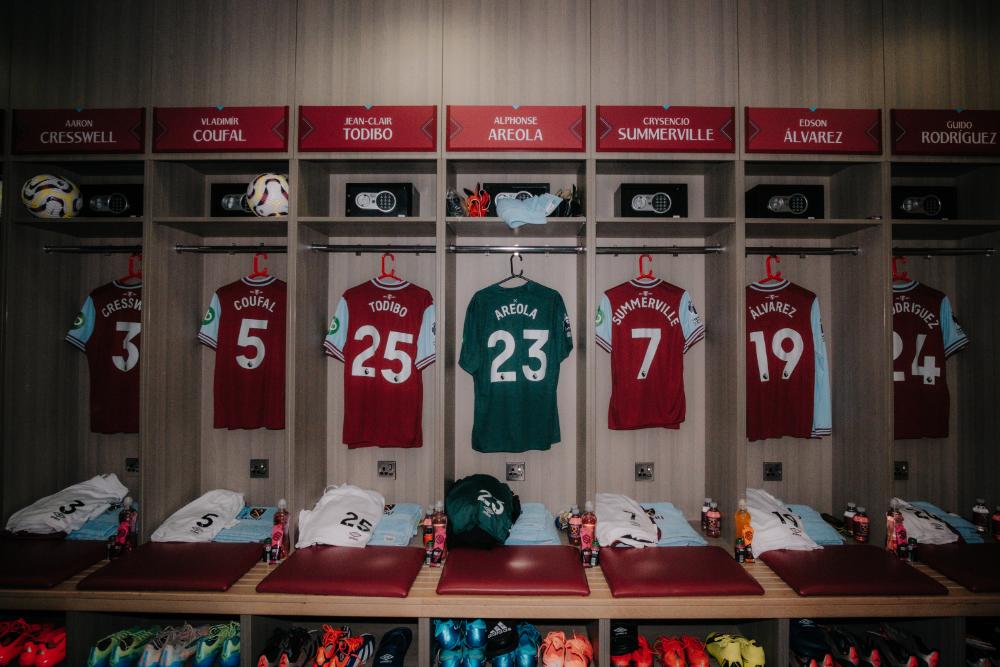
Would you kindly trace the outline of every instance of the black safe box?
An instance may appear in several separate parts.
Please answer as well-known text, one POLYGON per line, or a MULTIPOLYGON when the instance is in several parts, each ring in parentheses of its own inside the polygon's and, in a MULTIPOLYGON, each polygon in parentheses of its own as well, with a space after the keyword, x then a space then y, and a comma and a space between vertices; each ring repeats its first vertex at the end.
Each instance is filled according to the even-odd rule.
POLYGON ((945 186, 892 186, 891 190, 892 208, 892 219, 958 219, 957 204, 957 191, 955 187, 945 186))
POLYGON ((138 217, 143 215, 143 184, 83 184, 79 186, 83 202, 83 206, 79 217, 138 217))
POLYGON ((495 204, 498 198, 513 198, 524 199, 530 196, 538 196, 542 194, 546 194, 550 192, 550 187, 548 183, 484 183, 482 188, 489 194, 490 198, 487 212, 489 216, 496 216, 497 213, 495 204))
POLYGON ((622 183, 617 190, 615 206, 619 216, 624 217, 688 217, 687 190, 687 184, 652 184, 622 183))
POLYGON ((379 216, 386 217, 405 217, 419 215, 419 191, 415 189, 412 183, 397 183, 346 183, 346 217, 357 217, 379 216))
POLYGON ((824 217, 823 185, 787 184, 760 184, 747 191, 745 196, 746 218, 811 218, 820 219, 824 217))

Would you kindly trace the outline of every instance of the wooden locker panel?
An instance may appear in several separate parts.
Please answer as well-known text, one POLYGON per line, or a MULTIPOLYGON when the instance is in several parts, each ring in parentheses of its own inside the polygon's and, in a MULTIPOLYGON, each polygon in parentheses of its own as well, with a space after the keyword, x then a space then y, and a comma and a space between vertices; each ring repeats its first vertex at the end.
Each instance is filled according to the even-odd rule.
MULTIPOLYGON (((893 460, 909 462, 909 480, 893 482, 893 494, 908 500, 928 500, 947 510, 962 513, 973 506, 959 507, 959 450, 965 438, 964 428, 971 427, 973 433, 998 433, 995 428, 990 429, 987 415, 975 410, 977 393, 990 390, 977 384, 965 385, 959 378, 973 377, 972 365, 979 361, 984 372, 996 365, 990 353, 990 339, 977 340, 980 336, 965 329, 970 336, 970 346, 944 361, 938 360, 937 364, 944 364, 950 396, 949 437, 893 440, 893 460), (968 392, 973 403, 967 405, 963 400, 968 392), (979 419, 963 418, 967 411, 979 419)), ((985 315, 983 306, 973 303, 983 301, 982 294, 963 295, 958 286, 962 272, 976 263, 992 262, 990 258, 948 257, 921 258, 917 251, 900 268, 908 273, 911 278, 943 292, 952 301, 955 315, 963 325, 970 324, 960 306, 970 307, 977 316, 985 315)), ((917 247, 922 245, 955 246, 956 242, 896 242, 894 246, 917 247)), ((979 492, 963 489, 964 494, 979 498, 979 492)))
MULTIPOLYGON (((377 447, 348 448, 342 437, 345 412, 344 395, 344 374, 351 371, 345 364, 324 354, 318 362, 326 371, 327 401, 324 407, 327 424, 327 484, 348 483, 378 491, 389 502, 414 502, 425 506, 441 498, 442 490, 434 487, 434 456, 439 443, 435 442, 436 423, 443 413, 436 399, 435 389, 441 364, 437 361, 421 371, 413 370, 423 384, 422 448, 377 447), (396 479, 378 478, 377 463, 384 460, 396 461, 396 479)), ((317 304, 324 309, 324 327, 316 332, 309 343, 322 353, 323 336, 343 292, 379 275, 381 254, 371 252, 359 255, 340 253, 323 255, 329 263, 329 279, 324 293, 319 295, 317 304)), ((395 272, 400 277, 434 293, 436 281, 436 255, 432 253, 418 254, 397 253, 395 257, 395 272)), ((429 244, 427 237, 393 237, 387 240, 394 245, 429 244)), ((371 238, 338 237, 327 241, 331 243, 361 244, 373 242, 371 238)), ((440 299, 435 298, 436 309, 441 307, 440 299)))
POLYGON ((216 0, 208 3, 197 0, 172 0, 156 2, 154 24, 152 76, 152 106, 205 106, 221 104, 233 106, 291 105, 294 88, 296 4, 291 2, 269 2, 265 0, 216 0))
POLYGON ((732 38, 736 31, 736 0, 611 0, 603 0, 592 5, 592 100, 594 104, 621 105, 700 105, 736 106, 737 42, 732 38))
MULTIPOLYGON (((630 431, 612 430, 608 428, 608 413, 612 382, 610 354, 601 349, 596 350, 596 384, 597 492, 622 493, 641 502, 669 501, 683 511, 689 520, 698 517, 705 492, 706 459, 705 454, 707 411, 706 385, 708 376, 707 346, 702 339, 683 356, 686 417, 678 429, 650 428, 630 431), (635 463, 652 461, 655 466, 653 481, 635 481, 635 463)), ((706 299, 706 276, 721 259, 715 256, 695 255, 654 255, 650 266, 656 277, 686 290, 707 328, 729 314, 717 310, 715 304, 706 299)), ((636 255, 598 255, 597 260, 597 293, 593 298, 599 303, 604 291, 636 277, 639 273, 636 255)), ((703 243, 701 239, 656 238, 655 245, 695 245, 703 243)), ((651 238, 617 239, 608 245, 650 245, 651 238)), ((591 324, 585 333, 592 336, 594 332, 591 324)), ((645 391, 656 392, 656 386, 649 386, 645 391)), ((725 419, 725 415, 712 415, 713 418, 725 419)))
POLYGON ((994 109, 1000 107, 1000 85, 996 71, 996 63, 1000 61, 1000 43, 996 38, 1000 31, 1000 6, 989 0, 971 0, 957 3, 946 0, 885 0, 886 108, 945 108, 994 109))
POLYGON ((590 87, 590 3, 585 0, 557 0, 541 3, 524 0, 444 0, 443 104, 522 105, 574 105, 588 102, 590 87))
MULTIPOLYGON (((573 334, 574 349, 561 364, 557 395, 561 441, 553 444, 549 450, 512 453, 483 453, 474 451, 471 446, 474 406, 474 384, 472 376, 457 366, 467 308, 474 293, 510 275, 509 254, 493 253, 488 255, 460 254, 455 257, 456 296, 451 308, 453 315, 447 335, 454 337, 454 393, 448 397, 454 401, 454 474, 456 479, 477 473, 486 473, 504 481, 506 462, 524 462, 526 466, 525 482, 507 482, 523 502, 534 501, 543 502, 554 514, 577 499, 577 456, 583 454, 578 442, 579 424, 577 410, 578 375, 576 367, 578 356, 584 353, 585 335, 592 335, 590 323, 579 322, 577 307, 578 293, 577 258, 572 255, 525 255, 523 265, 525 276, 560 293, 566 306, 573 334)), ((523 244, 545 243, 568 244, 569 239, 522 239, 523 244)), ((502 238, 476 238, 471 243, 487 245, 509 243, 502 238)), ((524 429, 533 428, 531 423, 516 425, 524 429)), ((519 270, 515 259, 515 272, 519 270)))
MULTIPOLYGON (((748 442, 747 474, 747 487, 762 488, 787 503, 807 504, 820 511, 832 510, 833 453, 839 441, 838 430, 834 425, 833 435, 817 439, 784 437, 748 442), (764 482, 762 465, 766 462, 781 462, 783 466, 783 479, 779 482, 764 482)), ((837 365, 843 343, 833 332, 833 290, 831 274, 833 263, 847 258, 813 255, 800 257, 793 254, 778 254, 782 262, 773 265, 773 271, 781 271, 782 277, 815 293, 819 299, 821 317, 826 333, 826 342, 832 389, 841 380, 837 365)), ((746 284, 762 280, 765 274, 765 256, 747 256, 746 261, 746 284)), ((752 241, 747 245, 805 245, 822 247, 831 243, 817 240, 789 240, 761 239, 752 241)), ((752 317, 745 315, 747 331, 751 331, 753 327, 752 317)), ((747 373, 756 372, 756 362, 747 369, 747 373)), ((834 413, 842 406, 834 405, 834 413)))
POLYGON ((152 26, 152 3, 123 0, 57 0, 43 5, 33 2, 19 2, 12 6, 11 41, 13 64, 11 74, 10 101, 13 108, 120 107, 146 106, 149 87, 150 36, 152 26))
POLYGON ((296 64, 297 88, 296 101, 302 105, 421 104, 439 104, 441 90, 442 54, 442 0, 388 0, 376 3, 347 0, 304 0, 298 3, 297 60, 296 64))
POLYGON ((770 0, 766 3, 739 0, 739 50, 740 106, 881 108, 883 104, 882 3, 866 0, 770 0))

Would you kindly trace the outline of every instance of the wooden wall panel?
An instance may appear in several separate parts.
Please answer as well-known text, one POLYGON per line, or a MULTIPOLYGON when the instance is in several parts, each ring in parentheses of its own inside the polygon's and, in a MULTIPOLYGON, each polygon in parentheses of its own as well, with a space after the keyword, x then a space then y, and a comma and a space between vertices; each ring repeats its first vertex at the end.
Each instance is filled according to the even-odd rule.
POLYGON ((529 0, 444 0, 443 104, 540 104, 569 105, 584 104, 588 101, 590 85, 590 3, 585 0, 556 0, 540 3, 529 0))
POLYGON ((739 0, 739 48, 740 104, 745 106, 834 107, 880 108, 883 102, 882 3, 865 0, 770 0, 766 3, 739 0))
POLYGON ((594 104, 623 105, 736 105, 736 41, 731 38, 736 28, 736 0, 603 0, 592 4, 592 100, 594 104))
POLYGON ((198 0, 159 0, 155 7, 151 98, 153 106, 264 105, 290 105, 294 87, 295 55, 296 3, 261 0, 213 0, 209 2, 198 0))
MULTIPOLYGON (((682 510, 690 520, 698 516, 705 491, 705 452, 707 411, 706 390, 706 345, 703 340, 684 355, 684 386, 686 402, 686 418, 679 429, 654 428, 631 431, 616 431, 608 429, 608 409, 611 392, 611 356, 599 348, 596 352, 596 384, 597 492, 623 493, 642 502, 669 501, 682 510), (636 462, 654 462, 654 481, 634 481, 636 462)), ((717 310, 716 304, 707 300, 705 287, 707 268, 715 265, 718 258, 699 255, 656 255, 651 265, 656 277, 687 290, 707 329, 728 315, 717 310)), ((598 303, 604 291, 629 280, 639 274, 635 255, 599 255, 597 259, 597 293, 591 297, 598 303)), ((614 245, 638 245, 649 243, 649 239, 615 239, 614 245)), ((665 238, 655 240, 658 245, 682 245, 692 241, 665 238)), ((593 336, 593 325, 587 327, 586 335, 593 336)), ((651 386, 646 391, 656 392, 658 388, 651 386)), ((724 415, 711 415, 724 420, 724 415)))
MULTIPOLYGON (((552 513, 562 509, 576 498, 578 439, 577 390, 576 359, 585 343, 584 336, 592 333, 591 323, 579 322, 576 307, 580 290, 576 273, 577 259, 571 255, 527 255, 524 261, 524 275, 559 292, 566 305, 574 337, 574 350, 561 364, 557 395, 561 440, 547 451, 533 451, 521 453, 480 453, 471 449, 471 436, 473 424, 474 384, 471 376, 459 367, 454 368, 455 454, 455 479, 476 473, 487 473, 504 480, 506 462, 526 462, 526 478, 524 482, 507 482, 523 501, 542 501, 552 513)), ((509 275, 508 255, 495 253, 490 255, 460 254, 455 259, 457 282, 451 329, 447 335, 454 336, 456 361, 459 353, 467 307, 475 292, 509 275)), ((476 244, 495 244, 505 239, 485 238, 476 240, 476 244)), ((531 423, 523 423, 514 428, 531 429, 531 423)))
POLYGON ((376 3, 347 0, 301 0, 298 9, 296 85, 298 103, 307 105, 412 104, 438 104, 441 93, 442 49, 442 0, 392 0, 376 3))
POLYGON ((13 68, 10 88, 11 104, 14 108, 83 107, 133 107, 146 105, 149 91, 149 73, 152 3, 123 0, 56 0, 45 4, 43 13, 38 3, 22 2, 13 4, 12 39, 13 68))
POLYGON ((1000 29, 1000 5, 990 0, 968 0, 961 2, 942 0, 884 0, 886 21, 885 30, 886 65, 886 108, 997 108, 1000 104, 1000 85, 995 68, 1000 59, 1000 43, 996 38, 1000 29))

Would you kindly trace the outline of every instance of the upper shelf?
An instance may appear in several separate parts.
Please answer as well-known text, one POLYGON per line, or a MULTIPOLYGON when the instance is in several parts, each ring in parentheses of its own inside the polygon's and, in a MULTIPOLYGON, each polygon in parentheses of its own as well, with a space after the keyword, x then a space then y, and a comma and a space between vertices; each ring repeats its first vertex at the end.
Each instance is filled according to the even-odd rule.
POLYGON ((154 217, 154 223, 163 225, 176 229, 205 237, 222 236, 245 237, 282 237, 287 236, 287 216, 279 216, 267 218, 252 217, 204 217, 190 216, 164 217, 154 217))
POLYGON ((891 228, 893 240, 958 240, 996 232, 1000 231, 1000 220, 953 220, 949 221, 931 220, 898 220, 892 222, 891 228))
POLYGON ((448 229, 457 236, 478 237, 502 237, 506 236, 525 237, 578 237, 584 233, 586 221, 583 217, 566 218, 558 217, 549 217, 545 225, 526 225, 512 230, 499 217, 447 217, 446 221, 448 229))
POLYGON ((298 220, 300 224, 330 236, 347 237, 375 236, 380 237, 404 237, 408 236, 427 237, 434 237, 436 232, 436 218, 429 216, 395 217, 346 217, 300 216, 298 220))
POLYGON ((28 220, 14 219, 14 223, 24 228, 32 228, 59 233, 75 237, 114 237, 137 238, 143 236, 143 218, 121 218, 117 217, 101 218, 89 218, 79 217, 65 220, 59 219, 46 220, 42 219, 32 219, 28 220))

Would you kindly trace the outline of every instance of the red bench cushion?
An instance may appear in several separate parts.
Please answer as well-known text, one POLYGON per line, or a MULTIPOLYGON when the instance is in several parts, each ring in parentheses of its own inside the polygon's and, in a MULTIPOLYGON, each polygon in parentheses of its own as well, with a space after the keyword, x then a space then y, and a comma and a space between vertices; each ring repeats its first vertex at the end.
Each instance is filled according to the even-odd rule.
POLYGON ((995 543, 985 544, 956 544, 943 545, 919 545, 918 556, 924 563, 973 592, 1000 592, 1000 544, 995 543))
POLYGON ((424 549, 409 547, 368 546, 362 548, 331 546, 313 546, 295 551, 257 586, 257 592, 277 593, 406 598, 424 561, 424 549))
POLYGON ((105 558, 106 554, 106 544, 101 541, 69 541, 53 539, 11 539, 0 541, 0 588, 51 588, 105 558))
POLYGON ((226 591, 261 559, 262 544, 188 543, 146 543, 82 580, 77 587, 82 590, 131 590, 198 591, 226 591))
POLYGON ((947 595, 947 590, 937 582, 878 547, 857 545, 841 545, 810 551, 775 550, 764 553, 760 558, 799 595, 808 596, 947 595))
POLYGON ((486 550, 466 548, 457 548, 449 551, 437 589, 438 594, 524 595, 589 595, 590 591, 577 549, 569 546, 502 546, 486 550))
POLYGON ((717 547, 652 547, 639 549, 619 548, 605 548, 600 551, 601 569, 614 597, 654 597, 732 595, 764 595, 764 590, 724 549, 717 547))

